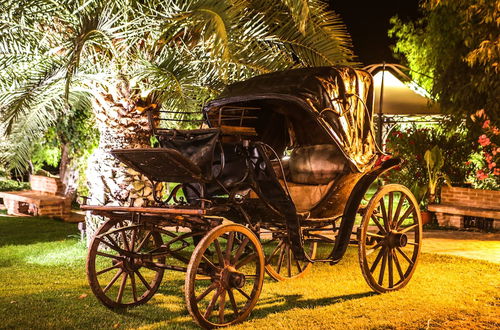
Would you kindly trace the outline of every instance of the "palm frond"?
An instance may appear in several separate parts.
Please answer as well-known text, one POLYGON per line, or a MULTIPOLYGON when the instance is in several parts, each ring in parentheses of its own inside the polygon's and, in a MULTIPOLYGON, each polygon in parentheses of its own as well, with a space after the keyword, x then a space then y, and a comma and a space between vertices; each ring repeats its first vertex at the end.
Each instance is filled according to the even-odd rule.
POLYGON ((292 17, 300 33, 305 34, 306 32, 306 28, 309 18, 310 9, 308 0, 281 0, 285 6, 289 8, 292 17))

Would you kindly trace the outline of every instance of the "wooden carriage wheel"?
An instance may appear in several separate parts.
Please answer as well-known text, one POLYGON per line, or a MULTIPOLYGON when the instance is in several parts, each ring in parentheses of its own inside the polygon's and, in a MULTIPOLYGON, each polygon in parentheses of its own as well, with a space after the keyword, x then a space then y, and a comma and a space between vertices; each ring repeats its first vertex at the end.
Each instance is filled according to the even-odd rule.
POLYGON ((363 275, 370 287, 375 291, 381 293, 401 289, 408 283, 415 269, 421 249, 422 233, 422 226, 421 217, 417 201, 410 191, 403 185, 391 184, 382 187, 378 190, 369 202, 364 212, 360 230, 358 235, 359 247, 358 246, 360 264, 363 275))
POLYGON ((152 258, 150 252, 162 246, 162 236, 157 232, 152 231, 140 224, 134 224, 130 220, 110 219, 101 226, 96 233, 89 248, 87 259, 87 275, 90 286, 96 297, 106 306, 110 308, 130 307, 146 303, 156 292, 162 281, 164 270, 153 266, 154 261, 164 265, 165 257, 152 258))
POLYGON ((196 247, 192 255, 187 271, 185 283, 185 297, 188 310, 198 324, 203 327, 208 328, 226 326, 240 322, 246 319, 257 302, 262 288, 264 276, 264 256, 260 242, 253 232, 241 225, 235 224, 225 224, 216 227, 206 234, 196 247))
MULTIPOLYGON (((270 231, 273 236, 270 240, 261 239, 265 255, 265 265, 266 273, 272 278, 277 281, 284 281, 303 277, 312 267, 312 263, 307 261, 300 261, 295 258, 288 239, 284 233, 270 231)), ((316 257, 317 246, 316 242, 305 243, 308 255, 312 258, 316 257)))

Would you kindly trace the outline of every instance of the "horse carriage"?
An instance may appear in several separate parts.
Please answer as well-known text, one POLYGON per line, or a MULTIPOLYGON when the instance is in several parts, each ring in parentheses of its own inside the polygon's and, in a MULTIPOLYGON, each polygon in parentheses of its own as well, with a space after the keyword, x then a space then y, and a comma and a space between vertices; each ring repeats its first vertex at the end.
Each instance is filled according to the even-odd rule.
POLYGON ((154 202, 140 207, 83 205, 83 209, 107 218, 97 231, 89 247, 87 263, 87 274, 92 291, 105 306, 115 308, 135 306, 147 302, 159 288, 165 270, 186 272, 184 291, 188 311, 199 325, 207 328, 225 326, 245 320, 256 304, 262 289, 265 272, 278 282, 302 277, 315 262, 339 263, 350 244, 357 244, 362 274, 371 288, 380 293, 401 289, 408 283, 415 269, 421 246, 422 227, 418 203, 406 186, 391 184, 373 188, 380 175, 401 163, 397 158, 386 159, 375 143, 373 128, 373 82, 370 73, 347 67, 322 67, 297 69, 263 75, 228 86, 220 96, 203 107, 200 118, 189 112, 181 119, 173 117, 169 110, 149 111, 151 131, 158 141, 157 148, 112 150, 112 154, 127 166, 147 176, 153 185, 154 202), (181 120, 199 121, 198 129, 170 129, 168 123, 181 120))

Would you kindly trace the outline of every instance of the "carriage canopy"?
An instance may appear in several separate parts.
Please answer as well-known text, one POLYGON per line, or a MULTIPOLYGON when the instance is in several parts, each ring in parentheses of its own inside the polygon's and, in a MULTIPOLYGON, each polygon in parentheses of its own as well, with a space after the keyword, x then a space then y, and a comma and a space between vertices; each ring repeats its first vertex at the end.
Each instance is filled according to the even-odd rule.
POLYGON ((304 68, 272 73, 254 77, 248 80, 229 85, 216 100, 210 102, 203 108, 212 127, 229 126, 241 126, 254 129, 259 138, 280 153, 286 149, 301 146, 335 143, 355 170, 363 172, 372 167, 377 154, 373 131, 373 85, 372 76, 366 71, 341 66, 343 67, 332 67, 304 68))

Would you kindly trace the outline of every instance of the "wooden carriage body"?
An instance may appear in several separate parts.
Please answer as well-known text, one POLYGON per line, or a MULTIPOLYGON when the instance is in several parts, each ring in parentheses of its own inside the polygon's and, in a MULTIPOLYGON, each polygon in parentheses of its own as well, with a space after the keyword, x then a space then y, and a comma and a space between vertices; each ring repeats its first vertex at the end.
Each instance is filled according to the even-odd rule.
MULTIPOLYGON (((105 292, 115 283, 116 277, 103 289, 98 283, 99 272, 94 269, 101 244, 120 252, 121 257, 107 256, 126 273, 148 265, 158 270, 160 281, 165 269, 186 271, 186 300, 190 313, 201 326, 210 327, 232 324, 246 318, 256 302, 263 282, 255 283, 244 310, 238 311, 231 299, 235 314, 232 321, 226 322, 219 307, 219 321, 209 320, 216 300, 210 302, 204 315, 198 311, 199 303, 208 293, 194 294, 197 275, 207 276, 212 281, 206 292, 218 287, 228 292, 245 284, 245 275, 236 269, 251 260, 247 244, 254 244, 255 274, 250 278, 262 278, 264 266, 270 276, 279 281, 302 276, 312 263, 321 261, 335 264, 343 257, 352 238, 356 215, 364 218, 356 233, 356 241, 360 247, 360 261, 365 278, 373 289, 380 292, 395 290, 405 286, 413 272, 420 249, 421 225, 418 204, 407 188, 394 185, 379 189, 367 205, 362 206, 361 201, 372 184, 382 173, 401 163, 397 158, 378 163, 382 153, 376 146, 373 129, 373 82, 370 73, 348 67, 322 67, 299 69, 262 75, 227 87, 217 99, 205 104, 198 118, 195 113, 185 113, 188 119, 178 119, 161 115, 173 113, 167 109, 149 113, 152 132, 159 144, 156 148, 112 150, 112 154, 128 166, 147 176, 153 184, 155 203, 141 208, 125 206, 82 206, 87 210, 111 219, 97 233, 90 250, 88 271, 90 282, 96 296, 108 307, 122 306, 123 283, 119 290, 117 299, 110 299, 105 292), (147 231, 156 248, 147 253, 132 252, 132 248, 118 248, 119 241, 126 241, 126 235, 115 242, 103 242, 115 233, 132 231, 132 236, 139 230, 147 231), (413 231, 413 251, 405 271, 397 264, 400 280, 394 283, 393 268, 397 259, 394 251, 408 245, 408 231, 413 231), (173 129, 169 123, 190 120, 201 124, 195 129, 173 129), (390 280, 386 283, 383 275, 374 276, 381 259, 384 270, 388 261, 390 280), (190 259, 179 255, 179 251, 189 246, 188 239, 192 239, 195 249, 190 259), (366 246, 379 251, 375 261, 368 262, 366 246), (329 252, 325 255, 317 256, 317 243, 328 244, 329 252), (188 265, 184 267, 169 265, 165 257, 172 257, 188 265), (179 236, 164 228, 187 228, 187 233, 179 236), (261 245, 276 241, 276 247, 266 253, 261 245), (168 195, 163 188, 170 183, 178 183, 168 195), (173 251, 171 246, 180 242, 183 248, 173 251), (220 247, 219 238, 228 246, 224 252, 220 247), (288 274, 279 274, 285 261, 288 274), (410 215, 414 224, 402 226, 410 215), (161 243, 163 237, 170 237, 168 244, 161 243), (218 255, 218 264, 208 259, 218 255), (123 221, 130 221, 129 226, 122 226, 123 221), (232 250, 233 244, 240 244, 238 249, 232 250), (375 233, 369 227, 375 223, 375 233), (262 239, 266 233, 271 239, 262 239), (296 264, 297 273, 291 273, 296 264)), ((134 295, 133 305, 147 301, 154 293, 157 284, 155 279, 140 300, 134 295)))

